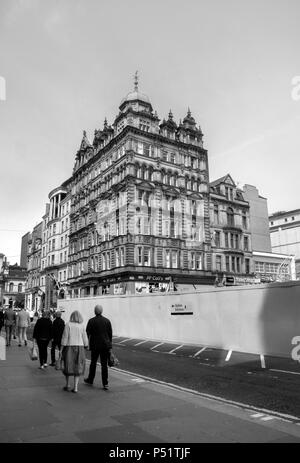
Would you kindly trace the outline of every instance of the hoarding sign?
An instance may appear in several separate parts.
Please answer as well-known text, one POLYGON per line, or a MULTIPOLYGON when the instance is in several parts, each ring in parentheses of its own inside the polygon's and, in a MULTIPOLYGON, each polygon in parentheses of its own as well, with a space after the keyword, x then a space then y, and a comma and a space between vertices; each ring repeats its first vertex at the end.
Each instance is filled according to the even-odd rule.
POLYGON ((185 304, 177 303, 179 304, 172 304, 171 309, 171 315, 193 315, 193 311, 185 304))

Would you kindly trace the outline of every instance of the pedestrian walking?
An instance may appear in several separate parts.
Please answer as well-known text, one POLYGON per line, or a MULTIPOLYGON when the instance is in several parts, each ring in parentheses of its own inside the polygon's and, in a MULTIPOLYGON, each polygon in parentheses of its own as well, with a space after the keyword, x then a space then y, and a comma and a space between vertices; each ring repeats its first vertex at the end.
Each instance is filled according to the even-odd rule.
POLYGON ((23 341, 25 346, 27 345, 27 329, 29 325, 30 327, 30 316, 28 311, 23 307, 18 313, 16 317, 16 324, 18 333, 19 343, 19 348, 22 344, 22 340, 23 341))
POLYGON ((84 379, 84 383, 92 385, 93 384, 96 372, 96 367, 97 361, 100 355, 101 369, 102 383, 104 391, 108 389, 108 360, 112 346, 112 328, 110 320, 106 318, 102 315, 103 309, 101 305, 96 305, 94 310, 95 316, 89 320, 86 329, 89 340, 89 347, 91 351, 91 360, 88 377, 84 379))
POLYGON ((18 332, 17 327, 17 322, 16 324, 17 317, 19 310, 19 308, 15 307, 13 310, 15 315, 14 324, 13 323, 12 331, 13 339, 17 339, 18 332))
POLYGON ((15 312, 12 308, 13 307, 9 307, 5 312, 4 317, 4 322, 6 334, 6 346, 10 346, 11 344, 11 340, 14 326, 15 326, 16 321, 16 317, 15 312))
POLYGON ((61 342, 62 350, 61 352, 63 365, 63 373, 66 379, 66 384, 63 389, 66 391, 70 391, 69 380, 72 375, 74 378, 74 386, 72 390, 73 394, 78 392, 78 385, 80 376, 84 374, 85 368, 85 350, 88 346, 88 338, 84 327, 82 315, 76 310, 70 315, 70 321, 65 324, 65 326, 61 342))
POLYGON ((49 342, 53 337, 53 332, 52 334, 53 329, 52 324, 50 317, 49 311, 44 311, 42 317, 38 319, 34 327, 33 338, 36 342, 39 350, 40 369, 43 369, 48 366, 47 361, 48 354, 47 350, 49 342))
POLYGON ((50 366, 55 366, 55 349, 61 350, 61 341, 65 326, 65 322, 61 318, 61 313, 62 312, 58 311, 55 314, 55 318, 53 322, 53 335, 51 351, 51 362, 50 366))
POLYGON ((1 306, 0 308, 0 336, 1 334, 2 328, 4 325, 4 312, 1 306))

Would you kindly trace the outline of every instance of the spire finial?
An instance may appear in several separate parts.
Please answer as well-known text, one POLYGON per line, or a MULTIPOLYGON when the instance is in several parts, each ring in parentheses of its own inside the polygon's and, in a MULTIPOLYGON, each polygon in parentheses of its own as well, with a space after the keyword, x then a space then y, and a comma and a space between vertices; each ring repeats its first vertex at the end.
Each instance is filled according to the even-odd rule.
POLYGON ((169 115, 169 120, 173 121, 171 120, 173 120, 173 115, 171 110, 170 108, 169 115))
POLYGON ((83 130, 83 137, 86 137, 86 132, 87 131, 83 130))
POLYGON ((188 112, 187 113, 188 117, 191 117, 191 111, 189 106, 188 108, 188 112))
POLYGON ((107 119, 105 116, 104 125, 104 129, 106 129, 108 124, 107 123, 107 119))
POLYGON ((134 91, 138 91, 138 79, 139 79, 138 75, 138 71, 136 71, 134 77, 134 91))

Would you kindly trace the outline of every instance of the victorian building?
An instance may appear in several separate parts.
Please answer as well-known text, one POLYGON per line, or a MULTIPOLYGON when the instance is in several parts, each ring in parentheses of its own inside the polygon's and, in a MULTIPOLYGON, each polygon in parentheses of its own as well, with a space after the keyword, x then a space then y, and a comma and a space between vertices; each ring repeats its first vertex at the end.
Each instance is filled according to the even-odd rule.
POLYGON ((46 205, 46 210, 43 218, 42 227, 41 278, 40 291, 42 299, 42 306, 47 309, 57 307, 57 300, 65 298, 67 293, 68 263, 69 229, 70 198, 68 192, 67 181, 61 186, 56 188, 50 192, 49 197, 50 203, 46 205))
POLYGON ((24 306, 25 296, 25 286, 27 277, 27 273, 26 268, 20 267, 17 263, 13 265, 10 265, 6 258, 4 254, 0 254, 0 285, 1 303, 2 307, 10 307, 15 308, 19 307, 24 306))
MULTIPOLYGON (((32 233, 28 233, 26 236, 27 252, 27 279, 26 284, 25 307, 30 310, 38 311, 41 307, 40 277, 41 263, 42 237, 42 222, 34 227, 32 233)), ((22 261, 22 255, 21 258, 22 261)))
POLYGON ((221 279, 225 278, 225 282, 251 282, 254 278, 254 273, 252 255, 252 246, 250 224, 250 211, 249 202, 245 199, 243 191, 237 187, 231 176, 228 174, 223 177, 218 179, 210 184, 210 216, 212 247, 212 269, 221 279))
POLYGON ((111 126, 105 120, 103 129, 95 131, 93 143, 89 141, 85 131, 76 159, 72 178, 70 184, 71 212, 69 254, 69 280, 71 297, 108 293, 133 293, 144 290, 149 291, 164 290, 169 286, 179 288, 181 284, 195 285, 212 283, 209 217, 209 181, 207 152, 203 147, 203 135, 189 109, 182 122, 176 123, 171 112, 161 123, 148 97, 139 91, 136 78, 134 90, 123 99, 119 107, 119 113, 111 126))

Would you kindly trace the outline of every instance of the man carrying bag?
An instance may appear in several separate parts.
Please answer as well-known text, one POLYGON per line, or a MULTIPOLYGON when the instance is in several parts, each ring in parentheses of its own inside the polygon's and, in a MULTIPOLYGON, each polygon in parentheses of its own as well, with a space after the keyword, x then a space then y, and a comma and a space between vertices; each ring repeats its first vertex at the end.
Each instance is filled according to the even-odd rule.
POLYGON ((101 305, 96 305, 94 311, 96 316, 89 320, 86 329, 87 335, 89 339, 89 345, 91 352, 91 362, 88 377, 84 379, 84 383, 92 385, 93 384, 96 372, 96 366, 99 355, 100 357, 102 381, 104 391, 108 389, 108 361, 112 347, 112 328, 110 320, 102 316, 103 309, 101 305))

